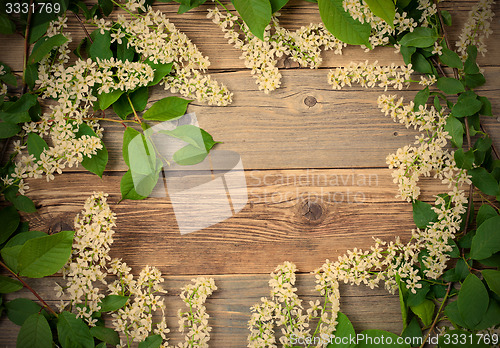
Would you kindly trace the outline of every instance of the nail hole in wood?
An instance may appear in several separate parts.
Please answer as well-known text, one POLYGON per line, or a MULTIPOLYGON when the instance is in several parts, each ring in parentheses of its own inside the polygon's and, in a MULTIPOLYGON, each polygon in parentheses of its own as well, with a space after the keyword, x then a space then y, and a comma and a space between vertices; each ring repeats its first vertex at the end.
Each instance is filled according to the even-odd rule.
POLYGON ((394 136, 398 136, 398 132, 396 130, 393 134, 394 136))
POLYGON ((313 107, 317 102, 316 98, 315 98, 312 96, 307 96, 304 100, 305 105, 307 105, 309 107, 313 107))

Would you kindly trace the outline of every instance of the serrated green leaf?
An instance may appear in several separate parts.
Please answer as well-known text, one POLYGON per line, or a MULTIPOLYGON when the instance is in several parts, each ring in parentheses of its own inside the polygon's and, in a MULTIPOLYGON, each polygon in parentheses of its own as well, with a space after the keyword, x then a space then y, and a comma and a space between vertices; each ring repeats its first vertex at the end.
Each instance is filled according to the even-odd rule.
POLYGON ((463 148, 459 148, 459 149, 455 151, 454 156, 455 161, 457 166, 460 168, 467 169, 471 169, 474 162, 474 153, 472 149, 471 149, 466 152, 463 151, 463 148))
POLYGON ((500 296, 500 271, 496 270, 486 269, 481 271, 482 274, 488 285, 490 289, 498 295, 500 296))
POLYGON ((104 298, 101 301, 99 305, 101 307, 100 312, 108 312, 115 311, 123 307, 127 302, 129 298, 128 296, 113 295, 109 295, 104 298))
POLYGON ((231 0, 231 1, 241 17, 252 33, 254 35, 262 40, 264 39, 264 31, 266 27, 270 23, 271 19, 272 13, 271 5, 269 0, 255 0, 251 1, 243 0, 231 0))
POLYGON ((112 1, 110 0, 98 0, 99 7, 100 7, 102 12, 105 17, 109 16, 109 15, 113 10, 114 5, 112 1))
POLYGON ((31 213, 36 212, 36 208, 32 200, 28 197, 23 195, 18 195, 13 201, 14 206, 19 210, 24 212, 31 213))
POLYGON ((52 348, 52 333, 49 325, 46 319, 42 314, 38 313, 34 313, 27 318, 21 328, 18 334, 17 339, 17 347, 28 348, 52 348))
POLYGON ((39 45, 35 47, 28 60, 29 64, 37 63, 41 60, 47 55, 55 48, 60 46, 67 42, 68 39, 62 34, 58 34, 48 38, 39 45))
POLYGON ((417 200, 412 203, 413 209, 413 218, 415 223, 418 228, 422 229, 428 226, 432 222, 436 221, 438 216, 432 209, 432 207, 430 204, 417 200))
POLYGON ((129 169, 123 176, 120 183, 120 189, 122 197, 121 200, 127 199, 134 200, 141 200, 146 198, 146 196, 139 195, 136 191, 134 185, 131 172, 129 169))
MULTIPOLYGON (((100 177, 102 177, 108 161, 108 152, 104 144, 100 138, 99 140, 101 141, 102 147, 96 154, 89 157, 85 155, 81 163, 84 168, 100 177)), ((92 128, 85 123, 83 123, 79 126, 79 130, 76 134, 77 138, 79 138, 85 135, 98 138, 97 134, 93 130, 92 128)))
POLYGON ((12 278, 0 275, 0 294, 15 292, 23 288, 23 284, 17 280, 12 278))
POLYGON ((102 59, 110 59, 113 57, 113 53, 110 48, 111 43, 111 39, 110 32, 106 30, 102 35, 99 30, 100 29, 96 29, 92 34, 93 38, 93 42, 90 47, 89 52, 91 58, 92 58, 95 62, 97 58, 102 59))
POLYGON ((452 138, 451 140, 455 146, 461 148, 463 144, 464 128, 463 124, 456 118, 451 115, 446 119, 446 124, 444 128, 452 138))
POLYGON ((287 4, 289 0, 270 0, 272 11, 272 13, 274 13, 278 11, 287 4))
POLYGON ((437 87, 442 91, 447 94, 451 95, 460 93, 465 92, 465 88, 461 82, 456 79, 447 77, 442 77, 437 80, 437 87))
POLYGON ((416 48, 415 47, 401 46, 400 49, 400 53, 402 54, 405 64, 407 65, 411 63, 412 55, 416 52, 416 48))
POLYGON ((31 300, 23 298, 18 298, 13 300, 6 303, 5 305, 7 313, 8 318, 14 323, 19 326, 23 325, 27 318, 34 314, 41 312, 41 308, 38 304, 31 300))
POLYGON ((413 31, 408 33, 403 36, 399 42, 400 45, 405 46, 418 47, 422 48, 431 46, 435 43, 438 38, 437 34, 435 32, 432 28, 428 27, 416 27, 413 31))
POLYGON ((19 133, 21 131, 21 127, 19 125, 7 122, 1 122, 0 125, 0 139, 3 139, 12 137, 19 133))
POLYGON ((421 54, 421 53, 417 52, 412 55, 411 59, 412 67, 415 71, 426 74, 432 74, 433 70, 431 65, 427 59, 421 54))
POLYGON ((20 221, 20 217, 16 209, 12 206, 8 206, 0 210, 0 220, 2 223, 0 227, 0 244, 4 243, 16 230, 19 225, 20 221))
POLYGON ((383 19, 389 25, 394 28, 394 20, 396 11, 394 2, 391 0, 364 0, 369 7, 373 14, 383 19))
POLYGON ((107 93, 102 93, 98 96, 99 108, 100 110, 104 110, 111 106, 111 105, 117 101, 124 92, 124 91, 117 89, 119 90, 114 90, 107 93))
POLYGON ((485 84, 486 82, 485 78, 484 77, 481 73, 476 73, 478 74, 466 74, 465 77, 465 82, 466 86, 472 89, 479 87, 485 84))
POLYGON ((187 100, 179 97, 171 96, 162 99, 156 102, 143 114, 143 118, 147 120, 162 121, 168 121, 173 120, 182 116, 186 113, 187 106, 192 100, 187 100))
POLYGON ((113 346, 119 345, 120 341, 119 336, 117 332, 110 328, 108 328, 101 326, 96 326, 89 329, 92 336, 100 340, 113 346))
POLYGON ((453 106, 452 111, 452 115, 455 117, 462 117, 471 116, 480 111, 482 107, 481 101, 477 100, 477 96, 475 95, 468 95, 462 98, 459 97, 457 103, 453 106))
MULTIPOLYGON (((189 11, 190 10, 199 6, 207 1, 208 0, 193 0, 186 3, 182 2, 179 7, 178 12, 178 14, 182 14, 189 11)), ((166 2, 164 1, 163 1, 161 2, 166 2)), ((162 0, 158 0, 160 1, 162 0)))
POLYGON ((33 278, 39 278, 54 274, 60 270, 70 258, 74 232, 72 231, 62 231, 56 234, 30 239, 23 245, 18 258, 19 275, 33 278))
POLYGON ((452 68, 463 69, 463 63, 458 54, 455 52, 445 47, 442 48, 442 53, 439 57, 442 63, 452 68))
POLYGON ((491 173, 489 173, 486 169, 482 167, 478 167, 468 171, 468 174, 471 175, 471 180, 474 185, 484 193, 488 195, 495 196, 499 195, 500 191, 498 185, 498 183, 491 173))
POLYGON ((479 209, 476 218, 476 225, 477 227, 481 226, 484 222, 490 218, 492 218, 498 216, 497 210, 488 204, 483 204, 479 209))
POLYGON ((94 348, 94 340, 90 332, 89 327, 85 324, 81 318, 76 318, 75 314, 65 311, 58 315, 57 322, 57 331, 62 348, 75 348, 79 347, 84 348, 94 348))
POLYGON ((491 103, 487 97, 479 96, 478 98, 482 103, 483 105, 480 111, 481 116, 482 115, 489 116, 493 116, 492 110, 491 103))
POLYGON ((162 337, 159 335, 152 335, 148 337, 144 340, 145 341, 139 343, 138 348, 159 348, 162 342, 162 337))
POLYGON ((411 306, 410 308, 414 314, 416 314, 422 321, 422 322, 425 326, 429 326, 432 322, 435 307, 434 303, 430 300, 427 299, 423 301, 423 302, 416 306, 411 306))
POLYGON ((38 78, 38 64, 30 64, 29 66, 28 64, 24 72, 24 78, 26 83, 31 90, 33 90, 35 83, 38 78))
POLYGON ((342 0, 319 0, 318 3, 320 15, 323 22, 328 31, 334 35, 338 39, 348 44, 357 45, 364 45, 367 47, 371 48, 371 45, 369 41, 369 37, 371 32, 371 26, 367 23, 362 23, 352 18, 349 13, 344 10, 342 0))
POLYGON ((471 273, 467 276, 460 289, 457 301, 458 309, 463 321, 467 325, 466 327, 471 329, 481 322, 482 316, 486 313, 489 303, 489 297, 486 288, 478 277, 471 273))
POLYGON ((420 305, 426 298, 426 296, 430 290, 430 284, 426 283, 425 282, 420 289, 416 289, 416 293, 410 292, 408 294, 407 302, 408 306, 413 307, 420 305))
MULTIPOLYGON (((337 323, 336 329, 334 333, 336 337, 344 338, 345 337, 349 338, 355 336, 355 331, 353 326, 351 322, 346 315, 341 312, 339 312, 336 320, 338 324, 337 323)), ((350 348, 350 342, 345 343, 339 342, 338 344, 335 342, 331 342, 326 348, 350 348)))
POLYGON ((32 154, 38 161, 40 158, 40 156, 43 151, 48 149, 48 146, 44 139, 41 138, 38 134, 34 133, 29 133, 27 139, 27 147, 29 154, 32 154))

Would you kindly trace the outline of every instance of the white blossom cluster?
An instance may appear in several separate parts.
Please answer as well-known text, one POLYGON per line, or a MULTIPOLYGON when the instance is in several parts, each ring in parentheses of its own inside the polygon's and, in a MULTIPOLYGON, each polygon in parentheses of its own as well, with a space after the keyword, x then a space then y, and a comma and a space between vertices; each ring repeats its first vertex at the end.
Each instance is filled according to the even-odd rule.
POLYGON ((111 31, 112 42, 122 43, 122 39, 126 38, 128 47, 133 47, 144 59, 148 59, 156 64, 173 64, 171 75, 167 75, 162 82, 165 88, 175 93, 179 93, 188 98, 194 98, 199 101, 211 105, 225 106, 232 102, 232 94, 225 85, 219 84, 208 75, 202 74, 210 64, 208 58, 204 56, 184 33, 180 32, 161 11, 154 11, 150 8, 144 8, 144 1, 131 0, 125 3, 124 8, 131 13, 138 8, 146 12, 142 14, 133 14, 132 18, 128 19, 123 15, 119 15, 115 25, 111 22, 103 19, 94 19, 94 23, 103 33, 106 29, 111 31))
MULTIPOLYGON (((302 301, 297 295, 295 286, 297 269, 293 263, 287 262, 277 267, 271 274, 269 285, 271 289, 270 298, 262 298, 260 303, 251 307, 252 315, 248 324, 250 331, 248 338, 248 347, 277 347, 275 327, 281 327, 279 342, 284 346, 291 346, 293 339, 307 339, 311 334, 310 323, 317 320, 317 326, 314 333, 322 337, 329 336, 334 331, 337 324, 336 320, 339 309, 339 299, 338 282, 325 276, 323 272, 318 272, 316 278, 316 289, 324 299, 323 306, 319 300, 310 301, 308 309, 304 312, 302 301)), ((317 347, 323 347, 328 343, 324 340, 319 340, 317 347)))
POLYGON ((278 18, 279 14, 275 14, 272 19, 271 24, 267 26, 264 32, 264 40, 261 40, 252 34, 246 24, 227 10, 225 15, 216 8, 208 10, 207 18, 212 18, 213 22, 219 26, 230 44, 242 51, 241 59, 243 59, 246 67, 250 69, 260 90, 263 90, 266 94, 280 87, 281 81, 281 75, 277 66, 277 61, 280 57, 287 56, 304 67, 316 68, 322 63, 321 50, 332 50, 337 54, 342 54, 342 49, 346 44, 337 39, 326 30, 322 24, 312 24, 292 32, 280 26, 278 18))
MULTIPOLYGON (((75 233, 71 258, 62 270, 65 284, 56 286, 56 295, 65 298, 60 301, 59 308, 73 310, 91 326, 95 326, 97 319, 92 315, 101 309, 101 301, 108 295, 128 296, 128 299, 124 307, 112 312, 111 317, 114 330, 123 335, 118 348, 130 347, 131 342, 142 342, 151 334, 160 335, 163 340, 161 348, 169 346, 167 335, 170 331, 166 323, 164 311, 165 307, 164 301, 160 295, 166 293, 161 284, 164 280, 160 271, 154 267, 146 266, 135 278, 127 264, 120 259, 111 259, 109 253, 113 238, 116 217, 107 203, 107 194, 95 193, 87 199, 81 214, 75 217, 75 233), (153 316, 161 310, 161 321, 153 323, 153 316)), ((210 338, 209 333, 211 329, 208 325, 208 315, 204 306, 206 300, 217 288, 212 278, 198 277, 183 288, 180 296, 189 308, 188 312, 179 311, 180 323, 180 331, 184 333, 185 327, 189 328, 184 342, 179 343, 176 347, 207 347, 206 343, 210 338)))
POLYGON ((185 341, 178 344, 176 347, 181 348, 207 348, 210 335, 211 328, 208 324, 209 316, 204 305, 208 296, 210 296, 217 288, 213 279, 211 278, 200 277, 192 280, 192 283, 183 287, 180 296, 183 301, 189 310, 184 312, 180 308, 178 313, 179 321, 179 331, 183 333, 188 329, 185 335, 185 341))
POLYGON ((472 44, 476 46, 479 53, 480 53, 484 56, 487 51, 485 40, 493 31, 491 28, 491 21, 494 15, 492 7, 495 2, 492 0, 480 0, 469 12, 467 21, 464 26, 459 37, 459 39, 456 43, 457 50, 463 61, 467 60, 467 47, 472 44))
POLYGON ((404 66, 397 66, 393 63, 389 66, 380 66, 376 60, 372 65, 366 61, 363 63, 356 63, 352 62, 346 67, 340 67, 330 71, 328 75, 328 83, 332 85, 333 89, 341 89, 346 86, 350 86, 354 83, 358 83, 363 87, 367 88, 380 87, 386 90, 389 87, 400 90, 404 87, 408 87, 411 81, 411 75, 413 72, 412 65, 404 66))
POLYGON ((374 15, 367 4, 361 0, 344 0, 343 3, 344 10, 350 14, 355 19, 363 23, 368 23, 371 25, 372 29, 369 41, 372 47, 387 45, 389 42, 389 37, 393 35, 397 35, 403 32, 408 31, 412 32, 419 23, 416 22, 404 12, 400 15, 397 11, 393 22, 394 27, 392 27, 382 19, 374 15))
POLYGON ((94 326, 97 319, 92 318, 92 314, 100 310, 100 302, 105 296, 97 285, 106 285, 106 265, 109 258, 110 245, 112 244, 116 217, 107 204, 106 195, 101 193, 94 193, 86 202, 82 211, 75 219, 75 232, 71 258, 62 270, 63 278, 67 280, 64 286, 57 285, 55 289, 58 297, 66 295, 68 301, 60 300, 59 309, 69 306, 77 311, 77 316, 85 319, 90 326, 94 326))
POLYGON ((154 267, 146 266, 140 273, 136 280, 131 273, 131 268, 119 259, 112 259, 108 272, 117 276, 115 281, 108 285, 109 293, 113 295, 130 296, 125 306, 112 313, 112 323, 115 330, 125 336, 126 340, 122 340, 118 347, 129 347, 131 342, 143 342, 151 333, 161 335, 163 342, 161 347, 167 347, 168 343, 167 334, 171 331, 167 326, 164 314, 164 300, 158 295, 167 293, 160 284, 164 281, 159 270, 154 267), (157 323, 153 323, 153 314, 159 310, 163 313, 161 321, 157 323))
MULTIPOLYGON (((2 101, 4 97, 3 96, 7 94, 7 90, 8 88, 6 84, 2 82, 0 82, 0 96, 2 99, 2 101)), ((2 64, 0 67, 0 76, 2 76, 6 74, 5 68, 2 64)))

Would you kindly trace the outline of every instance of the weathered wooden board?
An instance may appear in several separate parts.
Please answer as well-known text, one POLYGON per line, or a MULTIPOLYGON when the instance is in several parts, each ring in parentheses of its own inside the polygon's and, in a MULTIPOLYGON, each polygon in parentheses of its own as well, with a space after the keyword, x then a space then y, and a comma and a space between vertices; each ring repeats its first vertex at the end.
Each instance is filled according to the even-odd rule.
MULTIPOLYGON (((116 205, 120 198, 119 174, 107 175, 101 180, 94 175, 73 173, 59 176, 50 184, 40 180, 30 180, 30 196, 40 207, 39 211, 29 216, 33 229, 54 231, 72 229, 74 216, 81 211, 84 202, 94 190, 108 192, 111 209, 117 213, 117 225, 112 254, 123 259, 135 268, 148 264, 157 266, 168 274, 213 274, 268 273, 278 264, 286 260, 293 261, 303 271, 309 272, 320 266, 326 258, 333 259, 354 247, 367 248, 373 244, 372 236, 392 240, 396 235, 407 241, 414 227, 411 212, 411 204, 395 199, 396 189, 388 169, 372 169, 340 170, 327 169, 323 170, 295 170, 247 171, 246 178, 248 189, 248 204, 231 218, 200 231, 180 236, 170 197, 150 198, 144 201, 124 201, 116 205)), ((190 208, 199 212, 201 218, 212 218, 214 198, 210 197, 205 200, 195 200, 190 208)), ((433 195, 448 191, 433 180, 424 179, 422 199, 431 200, 433 195)))
MULTIPOLYGON (((206 306, 210 316, 209 323, 212 327, 210 347, 225 348, 245 347, 248 334, 247 323, 250 317, 250 306, 260 302, 261 297, 269 296, 268 275, 243 275, 226 276, 220 275, 213 276, 219 289, 207 300, 206 306)), ((374 329, 383 329, 399 334, 402 329, 398 295, 391 295, 382 288, 371 290, 363 286, 348 286, 341 283, 341 311, 348 315, 357 330, 374 329)), ((183 339, 178 331, 177 310, 184 306, 179 297, 180 288, 190 282, 191 276, 167 276, 163 287, 169 292, 165 297, 167 324, 171 331, 169 335, 171 345, 183 339)), ((304 302, 304 307, 308 309, 309 301, 322 300, 314 290, 314 275, 298 275, 296 284, 298 289, 297 293, 304 302)), ((61 278, 52 277, 44 280, 30 280, 30 284, 37 289, 42 297, 47 299, 50 306, 54 305, 59 301, 54 298, 53 289, 56 281, 61 283, 61 278)), ((15 340, 19 327, 12 323, 5 317, 0 320, 1 331, 0 342, 1 347, 15 347, 15 340)), ((26 297, 36 299, 28 291, 23 291, 9 296, 10 299, 22 295, 26 297)))

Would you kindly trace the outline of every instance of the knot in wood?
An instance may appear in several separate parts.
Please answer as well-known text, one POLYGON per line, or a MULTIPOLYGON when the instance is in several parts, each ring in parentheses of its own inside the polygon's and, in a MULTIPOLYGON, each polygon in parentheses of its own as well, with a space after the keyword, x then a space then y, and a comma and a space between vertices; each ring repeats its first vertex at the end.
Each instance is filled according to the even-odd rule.
POLYGON ((311 222, 319 222, 321 219, 323 215, 323 209, 319 203, 307 200, 307 201, 301 203, 300 207, 300 211, 301 215, 311 222))
POLYGON ((307 96, 304 100, 304 104, 308 106, 309 107, 313 107, 317 102, 316 98, 312 96, 307 96))

